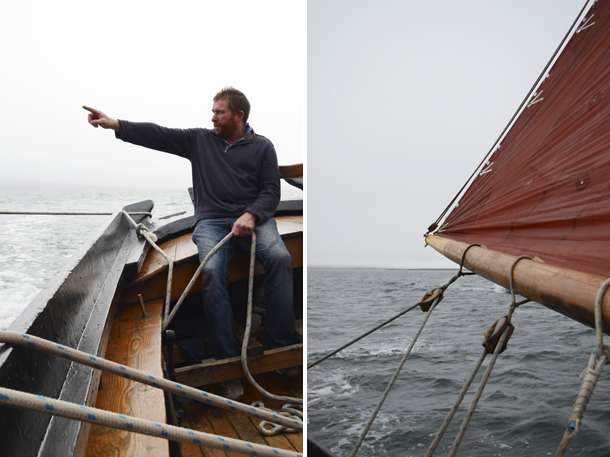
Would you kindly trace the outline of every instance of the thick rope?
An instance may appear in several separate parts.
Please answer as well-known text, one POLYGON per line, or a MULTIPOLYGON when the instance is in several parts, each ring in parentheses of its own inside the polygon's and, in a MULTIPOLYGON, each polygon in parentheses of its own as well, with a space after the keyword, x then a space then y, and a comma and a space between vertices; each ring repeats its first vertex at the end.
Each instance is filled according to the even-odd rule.
MULTIPOLYGON (((509 336, 510 326, 506 325, 501 337, 494 349, 492 359, 480 383, 474 398, 450 449, 449 456, 455 456, 478 403, 494 366, 498 356, 504 349, 504 342, 509 336)), ((476 375, 487 355, 490 351, 484 343, 485 349, 476 364, 449 413, 447 415, 436 436, 429 448, 425 457, 431 457, 434 453, 438 445, 450 423, 476 375)), ((529 301, 527 299, 520 302, 516 302, 516 296, 514 290, 514 270, 517 263, 522 259, 532 259, 527 256, 519 256, 512 262, 509 272, 509 284, 511 295, 511 301, 508 312, 506 316, 506 323, 510 324, 512 315, 517 307, 529 301)), ((475 245, 471 245, 465 251, 462 257, 461 267, 463 264, 467 250, 475 245)))
POLYGON ((493 354, 492 359, 486 370, 480 383, 474 398, 466 415, 461 425, 458 433, 449 452, 448 457, 453 457, 456 455, 462 440, 483 392, 490 375, 492 371, 498 356, 500 353, 504 344, 505 338, 507 337, 510 327, 507 326, 500 339, 493 354))
POLYGON ((171 313, 165 315, 162 326, 162 330, 166 330, 178 311, 191 290, 206 264, 234 234, 230 233, 221 240, 205 257, 194 274, 192 278, 174 307, 171 313))
POLYGON ((34 336, 11 331, 0 331, 0 342, 18 345, 34 349, 59 357, 64 358, 76 363, 87 366, 147 385, 184 397, 200 402, 208 404, 227 410, 239 412, 252 417, 277 422, 288 427, 296 428, 302 431, 302 422, 293 420, 242 403, 229 400, 223 397, 216 395, 162 378, 157 377, 136 369, 119 364, 103 358, 94 356, 87 353, 34 336))
POLYGON ((435 451, 444 434, 455 414, 471 385, 487 355, 488 351, 485 349, 479 359, 462 389, 450 411, 447 415, 442 425, 429 448, 425 456, 426 457, 431 457, 435 451))
POLYGON ((17 407, 23 409, 44 413, 123 430, 190 444, 201 445, 228 452, 233 452, 247 455, 277 457, 275 456, 302 457, 300 453, 265 446, 227 437, 218 436, 185 428, 150 421, 135 417, 84 406, 0 387, 0 405, 17 407))
MULTIPOLYGON (((256 236, 253 230, 252 235, 250 258, 247 311, 246 326, 243 340, 240 360, 243 371, 248 380, 256 390, 266 397, 274 400, 291 402, 294 404, 287 404, 282 408, 283 414, 297 420, 302 420, 303 417, 301 412, 290 414, 298 408, 303 409, 303 400, 295 397, 285 396, 279 396, 269 393, 258 384, 252 376, 248 368, 247 361, 247 351, 251 330, 253 286, 256 246, 256 236)), ((259 431, 266 435, 273 435, 283 431, 290 432, 298 431, 263 420, 259 426, 259 431), (266 428, 269 424, 273 427, 270 429, 266 428)))
POLYGON ((389 393, 408 357, 430 316, 432 312, 442 297, 440 294, 433 302, 409 347, 385 390, 379 402, 359 438, 350 455, 352 457, 356 454, 365 437, 373 423, 377 415, 389 393))
POLYGON ((573 407, 568 426, 561 441, 555 456, 565 456, 570 442, 576 438, 586 409, 594 390, 602 370, 610 358, 610 346, 603 346, 602 304, 604 295, 610 284, 610 277, 599 287, 595 300, 596 345, 591 354, 587 368, 582 372, 579 378, 581 386, 573 407))

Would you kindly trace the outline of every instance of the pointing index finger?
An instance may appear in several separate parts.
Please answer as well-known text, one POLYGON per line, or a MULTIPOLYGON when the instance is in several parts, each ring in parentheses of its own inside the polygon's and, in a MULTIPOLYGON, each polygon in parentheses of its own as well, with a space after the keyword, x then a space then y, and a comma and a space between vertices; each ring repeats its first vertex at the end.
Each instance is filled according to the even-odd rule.
POLYGON ((94 114, 99 114, 100 112, 100 111, 91 107, 85 106, 87 105, 82 105, 82 108, 89 111, 94 114))

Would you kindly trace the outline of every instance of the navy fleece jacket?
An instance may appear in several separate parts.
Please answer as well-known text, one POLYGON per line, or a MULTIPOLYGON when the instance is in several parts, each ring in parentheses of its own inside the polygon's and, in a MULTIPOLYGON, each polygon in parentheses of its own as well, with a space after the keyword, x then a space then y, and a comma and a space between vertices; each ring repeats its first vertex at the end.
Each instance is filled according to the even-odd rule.
POLYGON ((195 222, 205 218, 228 217, 238 217, 247 211, 256 215, 259 223, 265 222, 273 215, 280 201, 280 191, 279 170, 276 153, 273 145, 267 138, 255 134, 251 129, 245 139, 238 141, 230 146, 212 130, 203 128, 183 129, 166 128, 152 123, 138 123, 120 120, 122 131, 117 137, 126 142, 184 157, 191 162, 194 197, 195 201, 195 222))

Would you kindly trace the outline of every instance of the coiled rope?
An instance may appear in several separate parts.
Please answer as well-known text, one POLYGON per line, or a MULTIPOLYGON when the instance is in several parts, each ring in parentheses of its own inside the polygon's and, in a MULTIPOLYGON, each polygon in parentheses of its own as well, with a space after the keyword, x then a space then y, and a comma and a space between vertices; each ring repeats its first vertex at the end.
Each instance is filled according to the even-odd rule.
POLYGON ((569 423, 561 441, 555 456, 565 456, 569 445, 572 440, 576 438, 587 406, 595 388, 602 370, 610 358, 610 346, 603 346, 602 311, 602 305, 603 297, 607 289, 610 285, 610 277, 600 287, 597 293, 595 301, 595 306, 596 340, 597 344, 590 357, 588 365, 578 378, 581 383, 581 387, 574 404, 572 412, 569 419, 569 423))

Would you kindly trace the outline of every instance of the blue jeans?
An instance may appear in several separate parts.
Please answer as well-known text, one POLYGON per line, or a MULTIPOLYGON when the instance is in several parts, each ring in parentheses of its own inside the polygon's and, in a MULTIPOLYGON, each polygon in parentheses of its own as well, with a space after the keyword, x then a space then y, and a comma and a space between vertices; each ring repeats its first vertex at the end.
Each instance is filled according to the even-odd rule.
MULTIPOLYGON (((294 340, 294 324, 292 260, 277 230, 275 220, 271 219, 266 222, 255 226, 256 240, 256 258, 263 266, 265 273, 265 296, 266 308, 264 349, 271 349, 293 344, 294 340)), ((232 329, 233 315, 228 288, 229 266, 238 248, 245 249, 249 254, 251 247, 251 237, 238 237, 234 236, 209 260, 202 272, 202 297, 210 352, 209 356, 220 360, 238 355, 240 351, 232 329)), ((213 218, 200 220, 195 227, 192 238, 198 249, 200 262, 204 259, 211 249, 230 233, 236 218, 213 218)))

